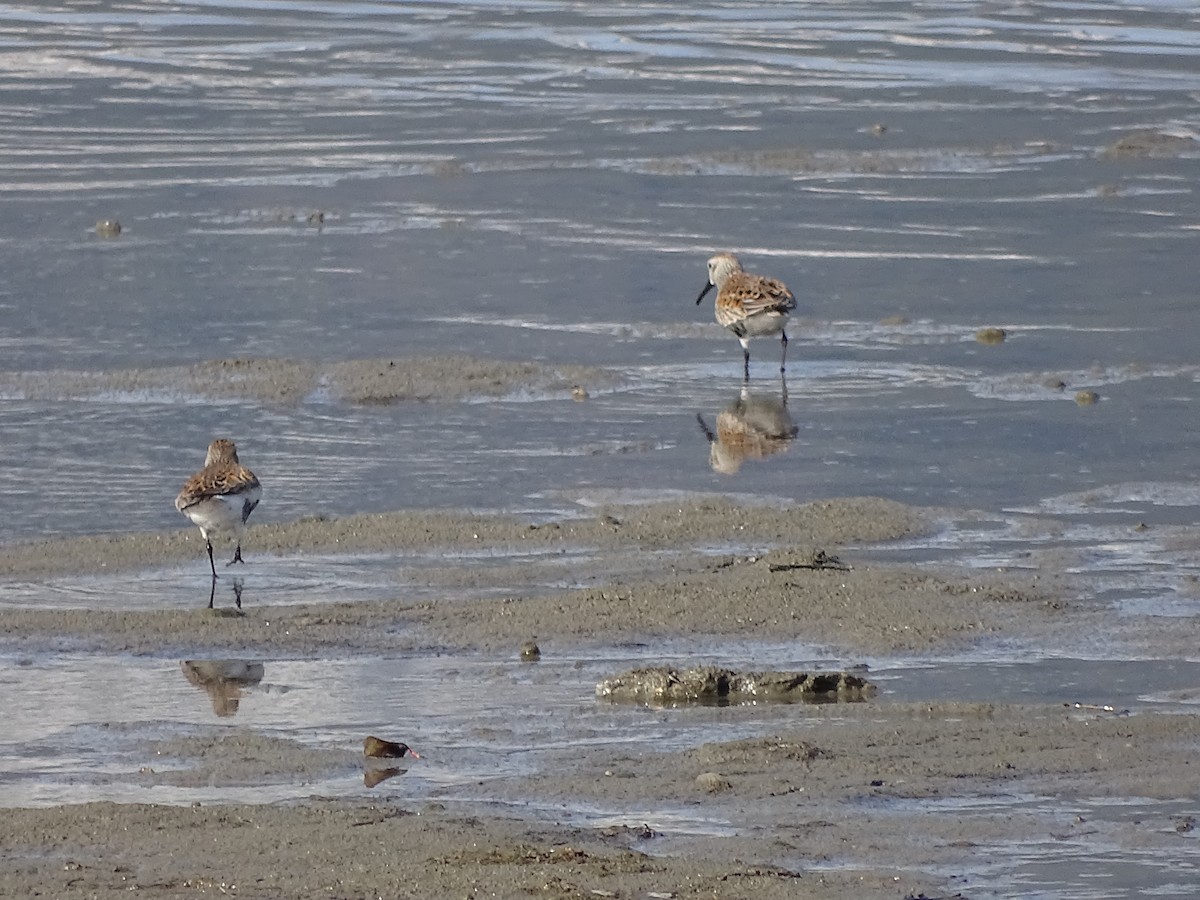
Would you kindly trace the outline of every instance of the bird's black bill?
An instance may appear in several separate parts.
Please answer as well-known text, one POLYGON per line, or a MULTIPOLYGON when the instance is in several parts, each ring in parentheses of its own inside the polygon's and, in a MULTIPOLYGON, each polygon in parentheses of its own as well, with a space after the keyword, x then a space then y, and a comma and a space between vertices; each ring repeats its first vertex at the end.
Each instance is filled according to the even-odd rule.
POLYGON ((703 299, 712 288, 713 284, 710 282, 705 285, 705 286, 695 302, 698 306, 703 299))

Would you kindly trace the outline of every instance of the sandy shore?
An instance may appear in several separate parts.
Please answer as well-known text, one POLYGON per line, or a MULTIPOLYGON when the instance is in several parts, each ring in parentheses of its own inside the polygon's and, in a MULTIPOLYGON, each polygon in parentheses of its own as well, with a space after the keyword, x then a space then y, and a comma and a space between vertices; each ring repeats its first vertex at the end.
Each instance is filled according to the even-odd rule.
POLYGON ((497 397, 520 391, 536 394, 568 394, 573 386, 608 387, 620 381, 619 376, 606 370, 579 366, 546 366, 531 362, 514 362, 441 354, 437 356, 407 356, 395 359, 362 359, 320 363, 309 360, 269 358, 219 359, 191 365, 104 371, 0 372, 0 394, 28 399, 82 399, 108 395, 139 394, 245 401, 291 406, 307 399, 324 399, 335 402, 368 405, 430 401, 455 401, 470 397, 497 397))
POLYGON ((236 806, 201 808, 98 804, 67 810, 20 810, 8 815, 0 829, 5 848, 0 887, 6 895, 111 898, 136 895, 158 897, 235 896, 271 898, 331 896, 344 898, 395 897, 752 897, 773 898, 902 896, 920 880, 881 872, 828 872, 810 875, 773 866, 700 856, 652 856, 635 846, 655 839, 620 829, 584 832, 569 828, 532 826, 516 820, 453 815, 436 808, 406 810, 393 804, 361 805, 315 802, 297 806, 236 806))
MULTIPOLYGON (((924 704, 875 702, 802 707, 805 729, 788 728, 747 740, 720 740, 684 751, 627 753, 617 748, 575 749, 539 775, 490 782, 490 806, 410 802, 399 787, 371 802, 317 798, 294 804, 183 807, 105 804, 7 811, 0 825, 0 895, 81 897, 222 895, 376 897, 885 897, 970 895, 955 867, 968 867, 974 847, 1041 834, 1048 840, 1102 840, 1152 850, 1184 827, 1164 817, 1094 829, 1077 811, 1098 798, 1173 798, 1188 780, 1200 721, 1192 716, 1039 706, 945 702, 924 704), (610 809, 686 808, 727 824, 720 835, 675 834, 638 823, 594 830, 558 824, 545 811, 582 802, 610 809), (1012 796, 1043 796, 1058 813, 1009 810, 997 816, 947 816, 945 808, 1012 796)), ((296 556, 313 553, 485 547, 497 554, 543 548, 535 561, 497 570, 450 564, 429 571, 430 583, 444 585, 446 599, 253 607, 240 611, 5 609, 0 636, 10 648, 53 642, 85 652, 241 654, 256 658, 450 652, 510 656, 531 636, 552 653, 622 642, 724 637, 813 642, 852 655, 947 653, 986 638, 1023 638, 1065 627, 1092 627, 1092 614, 1072 603, 1066 587, 1000 573, 956 572, 871 562, 870 543, 922 534, 934 527, 935 514, 867 497, 781 508, 708 500, 606 508, 575 520, 544 522, 443 512, 410 512, 259 526, 247 535, 247 552, 296 556), (506 591, 511 584, 537 582, 560 553, 574 553, 575 590, 506 591), (697 552, 730 539, 756 553, 697 552)), ((140 776, 161 784, 247 784, 282 776, 300 779, 357 763, 353 749, 317 751, 285 739, 239 731, 145 750, 193 760, 189 767, 140 776)), ((196 535, 182 530, 154 534, 84 537, 16 545, 0 550, 0 574, 9 579, 163 565, 201 557, 196 535)))
MULTIPOLYGON (((587 830, 485 814, 463 815, 435 803, 415 807, 394 796, 371 804, 313 799, 300 805, 179 807, 94 803, 79 807, 7 810, 0 822, 0 892, 7 896, 87 897, 228 895, 254 897, 575 897, 878 898, 969 896, 969 881, 945 874, 970 865, 975 847, 1031 838, 1062 843, 1066 850, 1090 840, 1136 847, 1142 852, 1170 851, 1189 830, 1188 822, 1159 814, 1119 825, 1092 822, 1078 812, 1101 797, 1173 798, 1192 777, 1192 748, 1200 737, 1200 722, 1195 716, 1143 715, 1120 717, 1046 707, 907 705, 811 708, 811 715, 826 720, 817 731, 709 744, 685 752, 630 756, 597 750, 578 758, 573 768, 503 785, 499 795, 516 803, 585 797, 618 806, 686 805, 729 818, 736 836, 679 838, 636 825, 587 830), (948 804, 1030 792, 1054 799, 1058 813, 1023 812, 981 817, 946 814, 948 804)), ((214 769, 241 758, 248 748, 235 743, 205 756, 214 769)), ((297 753, 274 747, 268 757, 284 765, 297 753)))
MULTIPOLYGON (((14 609, 6 611, 1 633, 9 639, 51 634, 75 649, 151 653, 182 646, 196 653, 233 649, 257 655, 340 653, 351 647, 367 653, 410 652, 433 646, 464 651, 505 652, 531 637, 560 646, 708 635, 803 640, 873 655, 920 651, 971 641, 986 633, 1026 631, 1059 619, 1065 601, 1032 578, 965 577, 893 566, 813 564, 814 555, 843 546, 897 539, 931 527, 928 514, 873 497, 826 501, 791 508, 749 507, 718 497, 690 502, 606 508, 585 519, 537 524, 509 517, 416 511, 251 527, 245 544, 256 552, 288 555, 469 548, 525 555, 537 548, 539 559, 502 569, 462 566, 456 561, 422 570, 422 578, 452 596, 436 601, 291 604, 234 616, 195 610, 14 609), (453 595, 557 579, 557 555, 577 552, 570 573, 581 589, 508 594, 463 602, 453 595), (753 554, 700 553, 694 547, 729 545, 731 534, 738 544, 768 548, 753 554)), ((33 578, 65 573, 115 572, 202 558, 203 546, 195 530, 61 539, 0 548, 0 577, 33 578)))

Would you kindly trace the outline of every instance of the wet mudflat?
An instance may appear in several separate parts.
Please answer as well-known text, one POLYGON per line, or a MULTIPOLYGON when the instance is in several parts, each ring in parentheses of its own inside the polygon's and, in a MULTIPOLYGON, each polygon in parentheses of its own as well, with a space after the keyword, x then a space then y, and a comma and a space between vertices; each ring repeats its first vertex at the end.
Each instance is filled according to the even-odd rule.
MULTIPOLYGON (((235 610, 222 583, 216 611, 21 602, 4 609, 5 682, 17 688, 7 744, 8 884, 17 893, 42 885, 106 895, 134 884, 171 892, 209 883, 284 894, 326 884, 293 872, 301 844, 316 839, 325 849, 358 845, 357 829, 404 825, 404 863, 359 856, 323 877, 351 895, 402 886, 420 893, 467 890, 472 883, 509 897, 551 882, 562 895, 585 891, 738 896, 899 896, 954 888, 969 896, 996 896, 1017 879, 1052 893, 1076 882, 1101 857, 1122 860, 1122 878, 1168 888, 1193 864, 1190 800, 1180 797, 1197 737, 1200 664, 1070 658, 1088 648, 1134 648, 1154 640, 1154 618, 1113 618, 1109 606, 1088 601, 1074 580, 871 557, 931 532, 935 513, 880 500, 824 501, 803 507, 745 506, 712 497, 684 503, 626 506, 548 524, 446 513, 376 517, 377 530, 337 520, 258 528, 260 553, 240 577, 244 606, 235 610), (415 547, 439 546, 449 558, 466 545, 494 563, 428 597, 259 603, 271 580, 262 573, 333 541, 402 558, 415 547), (669 698, 627 705, 596 698, 598 684, 631 668, 665 663, 683 668, 715 662, 740 670, 851 667, 877 689, 869 696, 825 696, 817 703, 735 696, 698 706, 669 698), (266 852, 212 856, 230 822, 275 833, 266 852), (150 823, 180 835, 170 857, 144 852, 110 835, 150 823), (387 766, 362 759, 362 740, 377 731, 405 741, 422 755, 387 766), (764 549, 754 553, 694 549, 721 536, 719 526, 764 549), (560 554, 527 552, 530 541, 559 547, 580 583, 563 589, 560 554), (532 637, 541 659, 525 662, 520 647, 532 637)), ((63 538, 6 550, 0 561, 22 572, 39 553, 88 569, 95 538, 63 538)), ((178 532, 108 541, 136 541, 172 561, 180 551, 178 532)), ((1198 637, 1189 618, 1175 630, 1180 641, 1198 637)))
POLYGON ((10 723, 0 743, 0 894, 297 896, 1060 896, 1193 895, 1196 875, 1194 780, 1199 492, 1194 483, 1194 303, 1199 25, 1188 4, 1125 6, 848 3, 550 8, 543 4, 60 6, 4 12, 0 330, 0 668, 10 723), (649 665, 859 672, 878 688, 864 703, 600 704, 598 682, 649 665), (222 572, 210 613, 203 544, 169 502, 215 436, 233 437, 266 492, 248 531, 246 566, 222 572), (786 382, 777 375, 778 343, 754 340, 751 382, 741 385, 738 343, 693 305, 708 254, 727 248, 798 293, 786 382), (369 734, 410 743, 422 759, 369 770, 360 747, 369 734))

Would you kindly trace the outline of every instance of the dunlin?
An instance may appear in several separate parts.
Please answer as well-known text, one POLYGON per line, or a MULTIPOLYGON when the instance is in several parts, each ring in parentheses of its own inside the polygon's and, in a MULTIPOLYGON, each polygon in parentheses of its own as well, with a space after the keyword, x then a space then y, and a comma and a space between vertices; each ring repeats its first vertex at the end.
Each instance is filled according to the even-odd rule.
POLYGON ((738 337, 744 351, 744 378, 749 380, 749 338, 781 334, 782 350, 780 371, 784 371, 788 339, 784 329, 789 316, 796 306, 794 295, 782 282, 745 272, 736 256, 731 253, 718 253, 708 260, 709 280, 696 301, 697 306, 714 286, 718 289, 715 305, 715 317, 717 322, 730 330, 738 337))
POLYGON ((240 464, 234 442, 224 439, 218 439, 210 443, 203 468, 187 480, 175 502, 176 508, 199 527, 206 543, 213 579, 217 578, 213 554, 212 536, 216 534, 228 534, 236 544, 234 557, 227 565, 243 562, 241 554, 241 539, 247 519, 261 499, 261 487, 258 478, 248 469, 240 464))

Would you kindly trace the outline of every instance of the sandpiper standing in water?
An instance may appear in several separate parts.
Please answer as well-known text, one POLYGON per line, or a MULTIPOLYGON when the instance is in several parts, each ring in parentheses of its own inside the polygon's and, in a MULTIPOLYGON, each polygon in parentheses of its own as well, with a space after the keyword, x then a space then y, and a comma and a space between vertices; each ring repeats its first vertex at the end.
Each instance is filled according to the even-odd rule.
POLYGON ((781 335, 782 350, 780 372, 785 370, 787 344, 785 325, 796 304, 793 294, 782 282, 745 272, 736 256, 731 253, 718 253, 708 260, 709 280, 696 301, 697 306, 714 286, 718 289, 715 304, 715 320, 738 337, 744 351, 744 378, 749 381, 749 338, 759 336, 781 335))
POLYGON ((261 499, 261 487, 258 478, 247 468, 240 464, 234 441, 219 439, 210 443, 203 468, 187 480, 175 502, 176 508, 199 527, 206 543, 213 579, 217 578, 213 554, 212 535, 217 534, 228 534, 236 544, 234 557, 227 565, 243 562, 241 554, 241 540, 246 521, 261 499))

